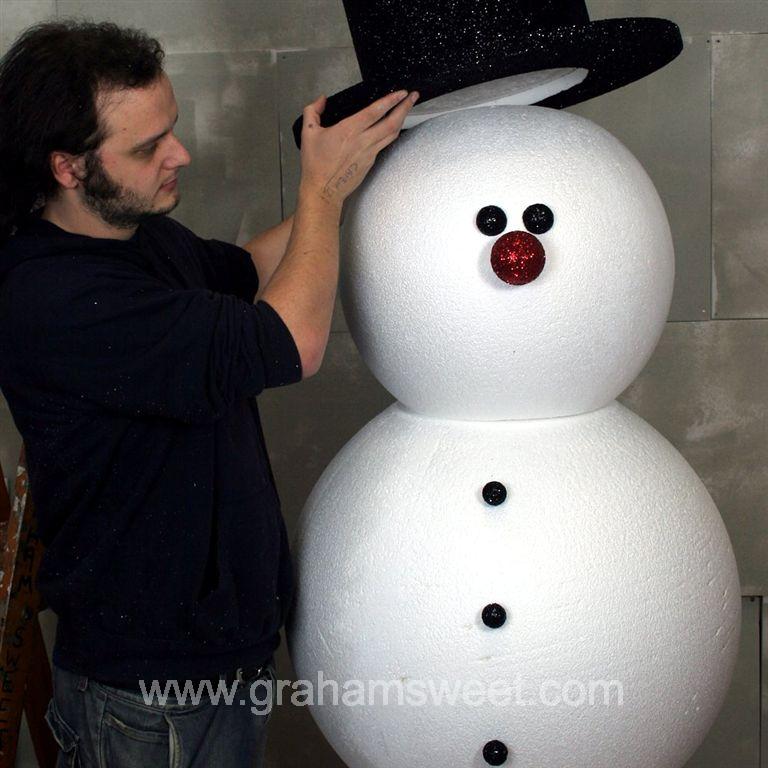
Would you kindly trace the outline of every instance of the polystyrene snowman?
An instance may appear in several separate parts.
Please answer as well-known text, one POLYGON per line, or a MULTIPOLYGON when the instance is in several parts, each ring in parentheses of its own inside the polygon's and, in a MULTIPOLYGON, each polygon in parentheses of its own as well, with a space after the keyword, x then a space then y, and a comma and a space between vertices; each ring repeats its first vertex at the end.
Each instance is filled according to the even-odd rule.
POLYGON ((316 683, 319 673, 348 693, 367 685, 365 694, 311 709, 331 745, 351 768, 410 768, 505 765, 521 768, 680 768, 702 741, 723 702, 737 655, 740 620, 740 587, 733 552, 721 518, 702 482, 669 441, 615 399, 643 369, 663 330, 673 287, 673 251, 667 219, 653 184, 632 154, 607 131, 574 114, 536 107, 499 106, 460 110, 428 121, 405 133, 378 164, 351 204, 345 221, 341 288, 345 313, 356 344, 375 377, 399 400, 360 431, 333 460, 308 499, 297 540, 297 599, 288 641, 298 677, 316 683))

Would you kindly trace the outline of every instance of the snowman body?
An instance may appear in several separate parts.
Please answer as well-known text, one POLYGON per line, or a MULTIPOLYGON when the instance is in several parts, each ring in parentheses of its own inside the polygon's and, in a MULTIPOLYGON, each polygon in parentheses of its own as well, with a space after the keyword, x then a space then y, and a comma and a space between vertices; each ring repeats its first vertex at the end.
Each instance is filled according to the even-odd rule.
POLYGON ((703 484, 668 440, 617 402, 597 411, 567 418, 490 422, 451 421, 420 417, 395 404, 366 426, 336 457, 312 493, 300 538, 300 589, 291 652, 300 678, 315 681, 318 672, 335 681, 394 681, 386 705, 381 691, 364 706, 315 706, 312 714, 346 764, 368 768, 486 765, 481 748, 497 739, 509 748, 508 765, 523 768, 580 766, 658 768, 681 765, 710 727, 726 690, 738 641, 739 586, 730 545, 720 517, 703 484), (441 689, 447 692, 477 688, 479 705, 422 702, 419 693, 441 689), (486 604, 503 605, 507 619, 498 629, 485 626, 481 615, 486 604), (502 482, 508 493, 504 502, 492 507, 481 495, 489 481, 502 482), (512 694, 490 701, 493 681, 502 681, 512 694), (602 692, 600 680, 612 685, 608 701, 600 694, 589 704, 590 685, 602 692))
POLYGON ((581 117, 539 108, 496 107, 458 112, 426 122, 400 140, 375 170, 348 212, 341 294, 352 333, 366 363, 399 400, 353 438, 328 467, 307 501, 297 540, 297 598, 288 638, 298 678, 316 682, 319 676, 365 694, 311 710, 326 737, 350 768, 508 765, 517 768, 680 768, 702 740, 723 702, 738 651, 740 592, 735 560, 724 525, 706 489, 682 456, 653 428, 614 400, 645 364, 659 338, 669 306, 673 273, 671 240, 663 209, 650 180, 630 153, 611 135, 581 117))

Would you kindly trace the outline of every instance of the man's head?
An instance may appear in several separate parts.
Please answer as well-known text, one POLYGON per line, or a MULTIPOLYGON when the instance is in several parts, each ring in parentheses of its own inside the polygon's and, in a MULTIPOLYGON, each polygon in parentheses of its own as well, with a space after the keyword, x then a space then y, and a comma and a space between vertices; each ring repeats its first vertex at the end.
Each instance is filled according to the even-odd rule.
POLYGON ((62 200, 113 227, 129 229, 148 216, 169 211, 179 202, 175 184, 165 185, 177 176, 179 168, 189 163, 189 155, 172 132, 178 112, 170 82, 162 69, 163 51, 159 43, 142 32, 105 23, 64 21, 41 24, 24 32, 0 63, 0 242, 9 235, 15 223, 33 208, 62 200))
POLYGON ((65 153, 54 152, 51 161, 53 174, 63 189, 75 190, 84 206, 110 226, 125 229, 133 227, 149 216, 169 212, 178 204, 179 196, 175 180, 180 168, 189 164, 189 154, 172 132, 178 117, 178 110, 171 85, 166 75, 162 73, 146 87, 104 92, 98 99, 98 110, 105 134, 97 150, 88 151, 79 159, 72 159, 65 153))

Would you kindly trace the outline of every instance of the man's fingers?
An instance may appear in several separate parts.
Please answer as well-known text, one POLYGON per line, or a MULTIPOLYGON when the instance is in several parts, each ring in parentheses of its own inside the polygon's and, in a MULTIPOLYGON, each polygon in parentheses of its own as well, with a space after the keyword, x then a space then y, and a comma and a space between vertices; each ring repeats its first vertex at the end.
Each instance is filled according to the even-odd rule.
POLYGON ((418 93, 399 92, 380 99, 369 107, 337 124, 321 130, 320 116, 325 106, 325 98, 321 97, 305 108, 302 136, 302 182, 306 179, 319 190, 328 190, 328 178, 335 178, 337 182, 334 193, 343 199, 358 186, 372 166, 379 151, 396 139, 407 114, 418 97, 418 93), (339 169, 346 169, 340 176, 339 169))
POLYGON ((379 121, 389 111, 397 105, 402 103, 408 95, 408 91, 402 90, 387 95, 377 100, 367 107, 342 121, 354 126, 357 131, 362 132, 379 121))
POLYGON ((418 93, 414 92, 413 96, 403 101, 384 118, 369 128, 365 133, 366 140, 371 144, 376 145, 388 135, 399 132, 408 113, 412 108, 415 102, 418 97, 418 93))
POLYGON ((400 132, 399 130, 396 132, 388 134, 382 139, 375 144, 372 149, 377 156, 379 152, 392 143, 400 136, 400 132))

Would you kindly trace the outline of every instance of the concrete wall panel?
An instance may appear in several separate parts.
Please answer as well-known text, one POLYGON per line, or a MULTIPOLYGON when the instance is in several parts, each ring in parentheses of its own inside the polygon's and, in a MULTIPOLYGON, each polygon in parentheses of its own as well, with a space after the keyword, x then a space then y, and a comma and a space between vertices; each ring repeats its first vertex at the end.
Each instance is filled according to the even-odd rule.
POLYGON ((352 45, 341 0, 161 0, 128 0, 124 2, 109 0, 58 0, 58 12, 64 16, 84 16, 144 28, 160 39, 170 52, 190 52, 344 46, 352 45))
POLYGON ((176 133, 192 155, 192 164, 181 172, 181 204, 172 215, 202 237, 212 237, 241 244, 261 230, 280 221, 280 163, 278 143, 278 123, 275 87, 276 68, 268 51, 242 53, 217 53, 175 54, 168 57, 166 69, 173 84, 180 115, 176 133))
POLYGON ((768 593, 768 516, 765 511, 768 494, 768 412, 764 382, 768 376, 768 323, 763 321, 713 321, 698 323, 668 323, 657 349, 638 379, 619 398, 662 433, 685 457, 706 484, 723 517, 736 553, 743 595, 759 595, 768 593))
POLYGON ((679 25, 684 34, 689 35, 707 34, 713 31, 768 32, 768 4, 763 0, 587 0, 587 5, 592 19, 615 17, 658 17, 670 19, 679 25))
POLYGON ((4 53, 18 35, 29 26, 54 17, 56 12, 55 0, 0 0, 0 54, 4 53))
POLYGON ((714 316, 720 318, 745 318, 768 317, 768 184, 768 88, 764 75, 768 65, 768 34, 717 35, 713 39, 713 110, 712 115, 713 147, 713 296, 714 316))

